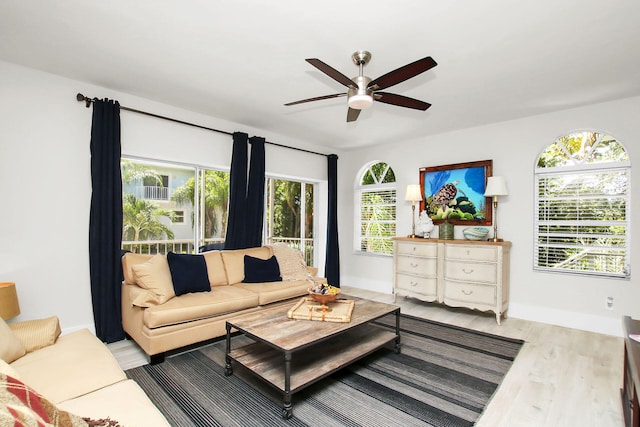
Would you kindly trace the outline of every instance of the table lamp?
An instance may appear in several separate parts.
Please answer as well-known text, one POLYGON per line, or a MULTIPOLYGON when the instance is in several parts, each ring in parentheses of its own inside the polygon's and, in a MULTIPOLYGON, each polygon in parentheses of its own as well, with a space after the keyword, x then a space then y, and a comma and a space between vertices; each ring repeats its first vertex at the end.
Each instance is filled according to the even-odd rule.
POLYGON ((405 201, 411 201, 412 205, 412 232, 409 237, 416 238, 415 229, 415 206, 416 202, 422 201, 422 196, 420 186, 419 184, 411 184, 407 186, 405 197, 405 201))
POLYGON ((487 178, 487 184, 484 195, 486 197, 493 197, 493 227, 494 229, 493 238, 488 240, 496 242, 504 241, 498 237, 497 226, 497 218, 498 196, 504 196, 508 195, 508 193, 505 179, 501 176, 493 176, 487 178))
POLYGON ((20 311, 15 284, 16 283, 10 282, 0 282, 0 316, 5 320, 13 318, 19 315, 20 311))

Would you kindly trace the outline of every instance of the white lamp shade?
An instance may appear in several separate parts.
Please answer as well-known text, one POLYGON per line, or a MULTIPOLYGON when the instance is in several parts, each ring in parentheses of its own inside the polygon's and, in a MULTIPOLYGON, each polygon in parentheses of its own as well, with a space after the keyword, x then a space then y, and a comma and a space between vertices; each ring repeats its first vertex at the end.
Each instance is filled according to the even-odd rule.
POLYGON ((498 196, 504 196, 508 195, 507 185, 504 177, 500 176, 491 176, 493 177, 488 177, 487 184, 484 195, 487 197, 498 196))
POLYGON ((420 185, 416 184, 412 184, 407 186, 405 197, 405 201, 409 201, 413 202, 420 201, 422 200, 422 196, 421 192, 420 185))

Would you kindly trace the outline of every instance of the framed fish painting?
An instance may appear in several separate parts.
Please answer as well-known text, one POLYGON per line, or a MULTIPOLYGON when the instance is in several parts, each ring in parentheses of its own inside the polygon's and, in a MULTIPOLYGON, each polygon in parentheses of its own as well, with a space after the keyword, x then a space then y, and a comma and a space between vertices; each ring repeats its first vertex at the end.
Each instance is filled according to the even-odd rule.
POLYGON ((420 168, 420 183, 423 199, 420 204, 420 211, 426 210, 428 216, 437 224, 447 221, 455 225, 492 225, 492 205, 490 196, 485 198, 484 194, 488 177, 492 175, 492 160, 471 162, 420 168))

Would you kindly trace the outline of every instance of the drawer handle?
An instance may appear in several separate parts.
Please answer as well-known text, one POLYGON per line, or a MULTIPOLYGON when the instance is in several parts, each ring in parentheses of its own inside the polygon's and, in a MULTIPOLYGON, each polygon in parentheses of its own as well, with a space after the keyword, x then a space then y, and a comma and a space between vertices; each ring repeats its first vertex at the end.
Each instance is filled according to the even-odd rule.
POLYGON ((473 290, 470 290, 468 291, 464 289, 461 290, 463 294, 467 295, 471 295, 473 294, 473 290))
POLYGON ((470 254, 470 250, 467 250, 466 253, 468 257, 470 254))
POLYGON ((415 268, 419 266, 419 264, 415 263, 411 262, 413 263, 410 263, 410 266, 413 268, 415 268))
POLYGON ((410 281, 410 285, 415 287, 416 286, 418 285, 418 282, 416 282, 410 281))
POLYGON ((474 272, 474 270, 472 269, 468 270, 465 268, 463 268, 462 271, 466 274, 470 274, 474 272))

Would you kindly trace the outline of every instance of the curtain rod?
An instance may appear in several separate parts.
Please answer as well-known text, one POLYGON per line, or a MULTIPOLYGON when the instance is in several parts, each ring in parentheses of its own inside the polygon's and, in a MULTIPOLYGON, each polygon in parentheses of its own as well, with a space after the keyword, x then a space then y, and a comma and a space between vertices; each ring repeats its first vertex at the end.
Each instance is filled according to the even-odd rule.
MULTIPOLYGON (((171 121, 177 123, 224 134, 232 136, 233 133, 201 125, 172 118, 123 106, 120 106, 120 109, 165 120, 171 121)), ((329 155, 304 149, 275 143, 269 141, 265 141, 266 144, 308 153, 328 157, 329 155)), ((87 97, 80 93, 76 94, 76 100, 79 102, 85 101, 85 108, 89 108, 94 99, 87 97)))

